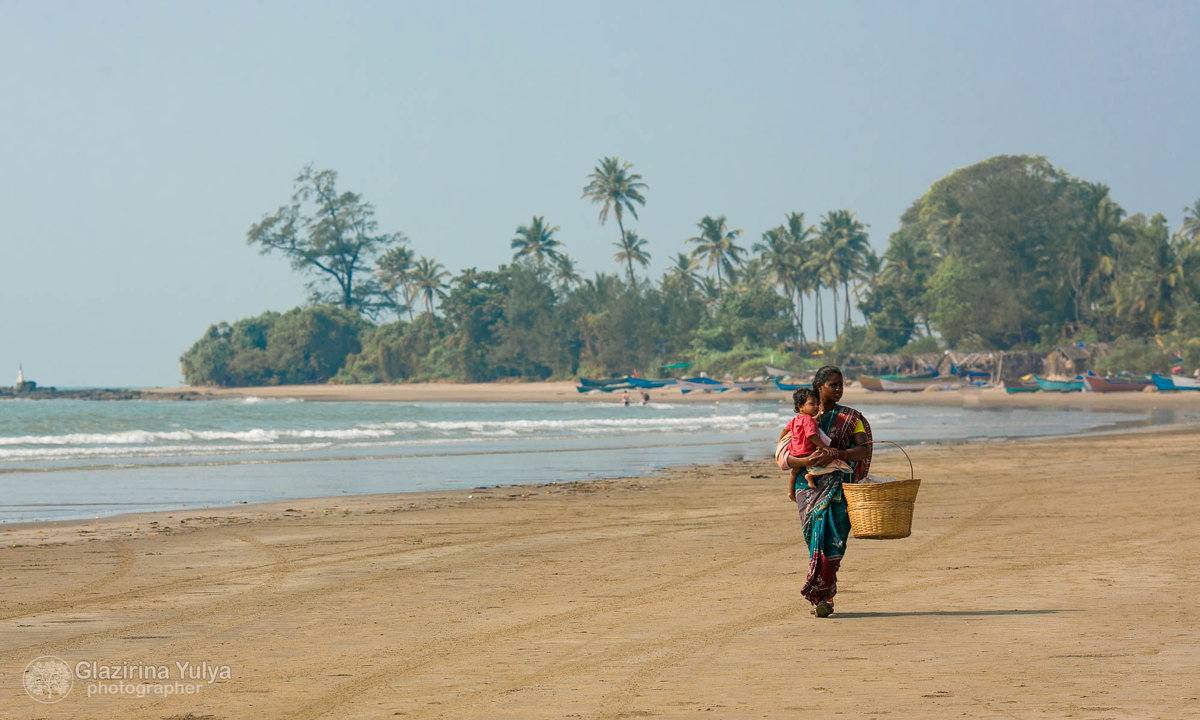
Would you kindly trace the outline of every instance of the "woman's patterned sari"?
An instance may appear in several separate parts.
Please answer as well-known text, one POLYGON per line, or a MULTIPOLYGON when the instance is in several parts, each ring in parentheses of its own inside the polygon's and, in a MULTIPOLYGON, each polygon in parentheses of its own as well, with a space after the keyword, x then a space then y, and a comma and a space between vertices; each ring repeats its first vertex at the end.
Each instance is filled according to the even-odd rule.
MULTIPOLYGON (((845 499, 841 487, 843 482, 854 482, 866 477, 870 464, 869 458, 851 464, 852 472, 835 472, 817 477, 815 490, 805 486, 797 488, 797 503, 802 521, 803 535, 810 553, 810 563, 802 595, 815 605, 823 601, 830 601, 836 593, 836 576, 851 528, 845 499)), ((861 414, 850 408, 839 405, 818 419, 818 425, 831 439, 831 448, 845 450, 855 447, 853 436, 857 421, 861 420, 869 442, 871 438, 870 426, 861 414)))

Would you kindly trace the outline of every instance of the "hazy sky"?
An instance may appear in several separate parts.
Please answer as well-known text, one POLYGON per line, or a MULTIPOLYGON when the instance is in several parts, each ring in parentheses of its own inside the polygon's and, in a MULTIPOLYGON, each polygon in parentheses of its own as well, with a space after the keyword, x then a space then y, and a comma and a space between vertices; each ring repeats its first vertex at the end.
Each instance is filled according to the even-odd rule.
POLYGON ((656 277, 706 214, 725 214, 749 246, 790 211, 804 211, 812 222, 831 209, 850 208, 869 226, 873 245, 882 252, 902 210, 950 170, 999 154, 1039 153, 1076 176, 1106 183, 1128 212, 1165 213, 1174 229, 1200 192, 1200 8, 1197 2, 646 2, 612 3, 204 2, 0 2, 0 384, 10 384, 19 364, 42 385, 178 385, 178 356, 212 324, 303 303, 305 277, 244 243, 247 227, 288 200, 296 173, 306 164, 338 170, 340 189, 357 191, 376 206, 381 231, 404 231, 419 254, 433 255, 454 272, 466 266, 492 268, 510 259, 514 228, 544 214, 584 273, 621 270, 611 259, 617 229, 597 225, 597 210, 579 195, 598 157, 616 154, 634 163, 650 187, 637 229, 650 243, 656 277))

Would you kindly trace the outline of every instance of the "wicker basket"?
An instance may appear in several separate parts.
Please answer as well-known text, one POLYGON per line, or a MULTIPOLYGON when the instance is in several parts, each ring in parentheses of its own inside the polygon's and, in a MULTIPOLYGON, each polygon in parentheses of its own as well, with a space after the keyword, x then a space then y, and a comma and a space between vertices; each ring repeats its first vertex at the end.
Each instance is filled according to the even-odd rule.
POLYGON ((842 487, 847 503, 849 517, 854 537, 865 539, 898 539, 910 536, 914 504, 921 481, 913 473, 911 459, 900 445, 889 441, 875 441, 875 443, 885 442, 896 446, 904 454, 910 465, 910 479, 878 483, 843 483, 842 487))

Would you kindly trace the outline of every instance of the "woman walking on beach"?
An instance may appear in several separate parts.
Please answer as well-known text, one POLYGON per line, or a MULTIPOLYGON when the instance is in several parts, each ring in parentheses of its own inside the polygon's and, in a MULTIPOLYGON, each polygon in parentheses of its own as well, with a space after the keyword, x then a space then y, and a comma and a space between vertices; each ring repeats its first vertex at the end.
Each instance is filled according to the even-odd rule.
POLYGON ((808 488, 802 471, 798 476, 800 482, 792 484, 788 497, 797 503, 803 526, 803 535, 810 554, 810 562, 802 595, 811 602, 818 617, 828 617, 833 611, 832 599, 836 593, 836 576, 851 528, 841 483, 858 481, 866 477, 871 459, 871 428, 861 413, 851 408, 839 405, 844 389, 843 375, 837 367, 826 366, 819 369, 814 377, 813 388, 819 394, 820 408, 816 417, 818 426, 831 440, 829 449, 819 447, 810 455, 802 458, 786 457, 790 468, 805 468, 808 464, 823 465, 834 459, 848 462, 851 469, 817 476, 816 488, 808 488))

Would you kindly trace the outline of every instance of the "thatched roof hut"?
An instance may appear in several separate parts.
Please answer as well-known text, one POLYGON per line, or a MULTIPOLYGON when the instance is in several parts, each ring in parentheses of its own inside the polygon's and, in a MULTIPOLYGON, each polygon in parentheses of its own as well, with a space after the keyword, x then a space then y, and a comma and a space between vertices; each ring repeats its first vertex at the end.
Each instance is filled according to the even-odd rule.
POLYGON ((1107 343, 1085 344, 1081 343, 1058 345, 1047 357, 1045 361, 1045 370, 1047 375, 1056 376, 1073 376, 1084 374, 1094 366, 1096 361, 1105 356, 1111 351, 1111 345, 1107 343))

